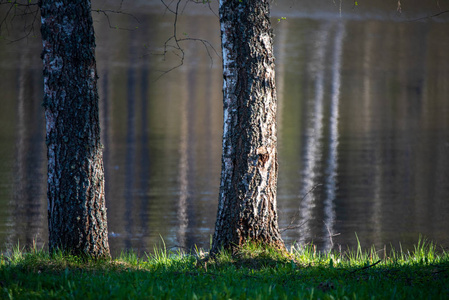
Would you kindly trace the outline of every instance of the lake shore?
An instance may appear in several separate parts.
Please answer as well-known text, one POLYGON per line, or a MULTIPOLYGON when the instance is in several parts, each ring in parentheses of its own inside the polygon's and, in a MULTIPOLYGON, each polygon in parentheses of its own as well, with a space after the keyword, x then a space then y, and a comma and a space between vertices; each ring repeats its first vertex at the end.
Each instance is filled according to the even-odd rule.
POLYGON ((246 246, 234 255, 224 252, 212 259, 204 251, 198 250, 193 255, 180 252, 173 253, 161 248, 155 249, 154 253, 139 258, 133 253, 127 253, 109 261, 84 260, 61 253, 51 256, 44 250, 32 249, 26 250, 17 248, 12 251, 0 254, 0 299, 227 299, 387 299, 441 299, 449 297, 449 254, 431 243, 420 240, 413 251, 408 253, 392 250, 387 253, 372 248, 365 252, 360 248, 343 252, 318 253, 312 244, 284 252, 252 244, 246 246))

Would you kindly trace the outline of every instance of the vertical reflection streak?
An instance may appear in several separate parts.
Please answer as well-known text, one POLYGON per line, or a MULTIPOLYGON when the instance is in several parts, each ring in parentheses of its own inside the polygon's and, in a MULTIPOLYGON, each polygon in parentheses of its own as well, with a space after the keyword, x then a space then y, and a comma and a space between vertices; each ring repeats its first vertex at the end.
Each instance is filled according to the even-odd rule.
MULTIPOLYGON (((279 29, 276 30, 278 39, 278 47, 274 48, 278 50, 276 56, 276 82, 277 104, 277 128, 278 136, 281 136, 283 120, 283 110, 285 83, 285 72, 286 62, 284 58, 286 57, 287 47, 288 29, 287 22, 282 22, 278 24, 279 29)), ((283 141, 278 139, 278 149, 283 146, 279 143, 283 141)))
POLYGON ((300 237, 299 242, 304 243, 310 236, 311 225, 309 223, 312 217, 312 211, 315 205, 315 197, 312 191, 317 183, 319 160, 321 156, 321 143, 323 135, 323 101, 324 97, 325 55, 327 44, 329 28, 329 23, 326 23, 318 33, 318 38, 313 48, 316 48, 315 55, 310 66, 315 82, 315 97, 313 100, 313 111, 309 114, 309 118, 306 130, 305 152, 304 157, 303 180, 300 196, 301 197, 299 221, 300 227, 300 237))
POLYGON ((186 234, 189 221, 187 211, 187 200, 189 196, 188 186, 189 186, 188 174, 189 170, 188 157, 188 147, 189 133, 188 128, 189 124, 188 115, 188 103, 187 98, 183 97, 177 100, 182 101, 181 112, 180 133, 179 154, 180 158, 179 167, 179 183, 180 187, 177 212, 177 217, 179 224, 177 232, 177 239, 180 247, 185 248, 186 246, 186 234))
POLYGON ((133 198, 134 177, 134 173, 136 150, 136 137, 135 126, 136 128, 135 119, 135 99, 136 95, 135 90, 135 64, 132 59, 131 59, 127 75, 127 117, 126 121, 127 125, 126 142, 125 176, 124 199, 125 197, 125 212, 124 216, 126 225, 125 230, 126 231, 125 244, 126 249, 132 249, 132 241, 134 232, 133 211, 133 204, 134 196, 133 198))
POLYGON ((24 62, 19 67, 18 82, 17 113, 16 152, 16 158, 15 162, 16 173, 14 183, 15 189, 11 198, 9 207, 11 211, 8 215, 8 219, 7 223, 8 229, 8 238, 7 247, 10 248, 17 242, 17 238, 20 233, 18 227, 17 220, 21 219, 20 212, 23 197, 27 196, 23 190, 24 178, 26 173, 25 166, 26 147, 25 146, 25 137, 27 133, 27 128, 25 122, 25 110, 24 106, 25 96, 25 73, 24 62))
MULTIPOLYGON (((339 137, 338 128, 340 94, 341 80, 341 66, 343 46, 343 42, 345 34, 345 26, 343 22, 338 22, 337 31, 334 39, 332 65, 332 83, 331 96, 330 119, 329 151, 326 172, 326 197, 324 203, 324 221, 326 225, 325 232, 330 235, 332 234, 335 221, 335 213, 334 202, 336 195, 337 182, 338 152, 338 142, 339 137)), ((330 250, 333 245, 331 239, 325 239, 325 249, 330 250)))
MULTIPOLYGON (((370 133, 371 133, 374 121, 372 117, 374 114, 375 106, 373 102, 372 93, 372 76, 371 71, 373 67, 372 49, 374 49, 373 40, 369 33, 373 33, 375 28, 369 24, 366 24, 366 29, 364 43, 363 74, 364 74, 363 83, 363 98, 364 106, 365 126, 364 130, 367 140, 372 140, 373 138, 370 133)), ((373 231, 375 231, 375 238, 374 243, 381 242, 376 238, 380 238, 382 225, 381 219, 382 205, 381 199, 382 187, 382 175, 381 158, 382 154, 380 143, 372 143, 373 151, 372 157, 374 166, 372 176, 374 177, 373 182, 373 210, 372 217, 373 231)))
POLYGON ((148 94, 148 79, 149 75, 148 64, 144 60, 141 72, 141 115, 141 132, 140 147, 141 151, 140 166, 140 177, 139 175, 141 194, 141 205, 140 216, 141 222, 140 226, 142 235, 140 247, 144 249, 149 248, 144 237, 149 236, 149 225, 148 210, 150 199, 148 195, 150 190, 151 160, 149 142, 149 130, 148 103, 149 99, 148 94))
POLYGON ((30 245, 34 243, 38 245, 43 245, 42 240, 45 229, 45 202, 44 197, 46 185, 42 177, 45 162, 42 137, 43 113, 40 104, 42 100, 40 96, 41 91, 41 78, 35 74, 35 68, 28 68, 30 62, 27 58, 29 53, 22 52, 17 74, 17 81, 18 85, 14 87, 17 91, 16 113, 15 148, 15 158, 11 174, 13 189, 7 209, 9 211, 6 223, 7 231, 7 237, 5 245, 9 248, 19 242, 23 245, 30 245))

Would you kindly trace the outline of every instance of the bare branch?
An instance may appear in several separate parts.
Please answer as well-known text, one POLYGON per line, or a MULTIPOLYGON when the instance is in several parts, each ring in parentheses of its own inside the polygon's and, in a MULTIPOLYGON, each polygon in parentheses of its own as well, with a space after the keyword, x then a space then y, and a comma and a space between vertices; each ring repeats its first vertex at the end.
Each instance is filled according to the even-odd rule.
MULTIPOLYGON (((6 13, 5 17, 1 20, 0 25, 0 33, 1 35, 1 30, 5 25, 5 23, 7 27, 7 23, 6 22, 10 14, 13 9, 13 4, 9 3, 2 3, 4 2, 0 3, 3 5, 4 4, 11 4, 11 6, 10 6, 8 11, 6 13)), ((8 28, 5 29, 8 31, 8 28)))
POLYGON ((364 270, 372 267, 380 263, 383 260, 378 260, 378 261, 372 264, 359 269, 354 270, 349 273, 354 273, 358 271, 364 270))
POLYGON ((173 13, 175 18, 173 24, 173 35, 168 38, 164 44, 164 48, 163 55, 165 61, 166 55, 168 52, 168 48, 174 48, 173 53, 179 57, 180 57, 180 61, 179 64, 163 72, 157 79, 157 80, 168 73, 182 66, 184 62, 185 54, 184 50, 180 47, 178 38, 177 37, 177 30, 179 6, 182 0, 177 0, 176 7, 174 11, 170 9, 168 5, 165 4, 164 0, 160 1, 166 6, 167 10, 173 13), (169 45, 172 40, 174 41, 175 45, 169 45))
POLYGON ((34 26, 37 21, 40 10, 38 9, 37 9, 34 11, 27 14, 33 14, 33 20, 30 25, 27 25, 25 22, 24 29, 25 30, 26 30, 28 26, 28 30, 25 34, 25 35, 19 38, 14 40, 10 40, 9 43, 13 43, 24 39, 27 38, 34 33, 35 29, 35 26, 34 26))
POLYGON ((7 34, 9 35, 8 23, 13 23, 16 18, 20 18, 24 19, 23 26, 24 35, 16 39, 12 40, 7 40, 9 44, 26 38, 33 34, 35 30, 35 24, 38 18, 39 12, 38 4, 37 2, 21 1, 1 1, 0 5, 9 5, 9 8, 1 19, 0 24, 0 35, 2 29, 6 30, 7 34), (32 20, 30 24, 28 16, 32 16, 32 20))
POLYGON ((280 233, 282 233, 287 230, 295 229, 300 228, 305 225, 308 221, 304 221, 304 222, 298 225, 292 225, 292 223, 287 226, 287 227, 279 229, 280 231, 280 233))
POLYGON ((206 40, 197 38, 182 38, 184 39, 179 39, 178 42, 191 41, 199 42, 202 43, 207 52, 208 56, 209 57, 211 61, 211 66, 213 63, 213 59, 210 51, 209 48, 219 57, 220 57, 220 55, 210 42, 206 40))
MULTIPOLYGON (((19 41, 28 37, 34 33, 36 28, 35 26, 36 22, 39 23, 37 19, 39 15, 40 9, 38 8, 39 2, 31 2, 22 0, 16 1, 1 0, 0 5, 9 5, 9 8, 0 22, 0 35, 1 33, 1 29, 5 29, 9 34, 8 21, 12 22, 17 18, 24 18, 30 15, 33 16, 31 24, 25 20, 23 27, 25 34, 17 39, 7 41, 11 43, 19 41)), ((132 14, 122 11, 123 0, 122 0, 119 10, 96 9, 92 10, 92 11, 105 16, 107 20, 109 27, 114 29, 131 31, 136 29, 134 28, 124 28, 112 25, 109 14, 122 14, 130 17, 140 24, 140 20, 132 14)))
MULTIPOLYGON (((211 67, 213 64, 213 60, 210 48, 219 58, 220 55, 209 41, 203 39, 187 37, 185 38, 178 38, 178 20, 180 15, 185 8, 188 2, 199 3, 207 3, 204 1, 186 0, 186 2, 183 9, 180 11, 182 0, 178 0, 174 0, 168 4, 163 0, 161 0, 162 4, 165 6, 166 10, 174 14, 173 29, 173 33, 164 43, 162 55, 165 61, 166 56, 169 52, 179 57, 179 63, 173 67, 163 72, 157 79, 159 79, 168 73, 180 67, 184 64, 185 54, 184 48, 180 46, 182 42, 189 42, 187 41, 199 42, 203 45, 209 58, 211 62, 211 67), (174 10, 169 6, 176 1, 176 4, 174 10)), ((209 7, 211 9, 210 4, 208 1, 209 7)))
POLYGON ((102 14, 106 17, 109 27, 109 28, 114 29, 129 31, 132 31, 136 29, 137 28, 126 28, 115 26, 112 25, 109 15, 109 13, 114 14, 120 14, 128 16, 132 18, 138 23, 140 23, 140 21, 137 17, 132 14, 124 12, 120 9, 121 10, 108 10, 98 9, 94 9, 93 12, 97 12, 98 14, 102 14))
MULTIPOLYGON (((293 225, 297 220, 297 219, 299 216, 300 211, 298 210, 294 215, 290 217, 290 221, 291 220, 289 224, 286 228, 280 229, 281 233, 286 230, 297 228, 301 227, 302 226, 308 222, 306 221, 299 225, 293 225)), ((299 203, 300 203, 310 194, 317 188, 323 184, 317 184, 314 186, 302 196, 299 203)))
POLYGON ((335 234, 331 232, 331 231, 328 225, 323 221, 324 224, 327 230, 329 235, 328 236, 331 243, 331 250, 334 246, 334 243, 332 238, 336 236, 338 236, 341 234, 339 233, 335 234))
POLYGON ((207 5, 208 7, 211 12, 218 18, 219 18, 218 14, 213 9, 211 5, 211 0, 186 0, 186 2, 182 10, 183 13, 189 3, 197 4, 202 5, 208 4, 207 5))
POLYGON ((169 6, 172 2, 173 4, 173 0, 169 5, 166 4, 164 0, 161 0, 162 4, 165 6, 166 10, 167 10, 172 13, 175 14, 177 14, 177 12, 172 10, 169 6))
POLYGON ((22 6, 22 7, 26 7, 31 6, 38 5, 38 2, 34 2, 22 1, 27 3, 22 3, 19 1, 4 1, 4 0, 0 2, 0 5, 13 5, 17 7, 22 6))
POLYGON ((441 15, 447 13, 449 13, 449 10, 445 10, 445 11, 440 12, 436 14, 424 17, 422 17, 420 18, 407 21, 408 22, 415 22, 427 19, 429 19, 440 16, 441 15))

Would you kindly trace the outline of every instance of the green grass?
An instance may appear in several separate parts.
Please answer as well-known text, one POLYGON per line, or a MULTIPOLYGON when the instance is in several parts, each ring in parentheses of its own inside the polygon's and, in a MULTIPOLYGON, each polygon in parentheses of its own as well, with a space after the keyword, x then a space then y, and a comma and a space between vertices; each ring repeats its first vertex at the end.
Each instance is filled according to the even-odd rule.
POLYGON ((59 253, 51 256, 43 250, 33 249, 25 252, 18 247, 9 253, 0 254, 0 299, 449 299, 449 254, 430 243, 420 239, 412 252, 377 250, 373 248, 365 252, 360 248, 342 253, 318 253, 312 244, 285 252, 250 243, 233 255, 224 251, 212 259, 199 249, 194 256, 180 252, 172 253, 163 248, 155 249, 154 254, 139 258, 133 253, 126 253, 111 261, 88 261, 59 253))

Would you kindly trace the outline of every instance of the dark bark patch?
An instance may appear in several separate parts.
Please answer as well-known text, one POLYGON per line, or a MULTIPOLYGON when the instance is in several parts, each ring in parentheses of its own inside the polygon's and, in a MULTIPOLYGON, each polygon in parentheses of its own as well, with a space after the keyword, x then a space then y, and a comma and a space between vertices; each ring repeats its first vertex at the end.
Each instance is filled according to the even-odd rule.
POLYGON ((267 162, 269 158, 269 154, 267 153, 263 153, 265 154, 259 154, 259 162, 262 167, 264 167, 266 162, 267 162))
POLYGON ((258 154, 258 162, 260 166, 264 167, 266 163, 269 159, 269 155, 267 149, 263 146, 261 147, 259 147, 256 151, 257 156, 258 154))

